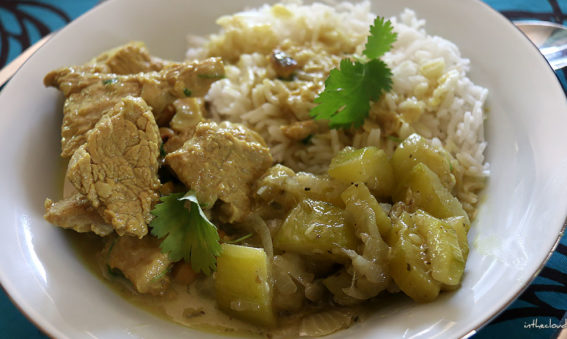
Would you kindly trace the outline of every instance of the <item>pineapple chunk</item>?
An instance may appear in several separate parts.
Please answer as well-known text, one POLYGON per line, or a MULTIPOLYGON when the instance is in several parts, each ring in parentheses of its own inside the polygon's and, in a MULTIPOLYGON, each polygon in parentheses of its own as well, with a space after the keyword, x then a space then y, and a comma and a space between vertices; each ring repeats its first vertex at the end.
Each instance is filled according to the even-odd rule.
POLYGON ((329 203, 310 199, 305 199, 298 204, 290 213, 283 223, 280 229, 274 238, 274 248, 278 250, 287 251, 300 254, 309 255, 320 255, 335 260, 337 260, 344 256, 341 251, 336 251, 341 248, 348 249, 355 249, 357 245, 357 241, 353 229, 345 223, 344 214, 341 209, 329 203))
POLYGON ((356 182, 364 182, 375 195, 382 198, 391 196, 394 186, 394 174, 388 157, 384 151, 372 146, 359 149, 355 149, 351 147, 347 147, 337 154, 331 161, 328 172, 329 176, 347 183, 356 182))
POLYGON ((443 58, 435 58, 435 59, 428 61, 421 65, 420 70, 421 74, 422 74, 430 80, 436 80, 442 76, 445 70, 445 62, 443 58))
POLYGON ((408 187, 405 193, 405 197, 399 200, 405 201, 414 210, 421 209, 435 217, 441 219, 459 216, 464 217, 467 224, 471 224, 469 218, 458 199, 453 196, 441 182, 437 175, 423 163, 419 163, 414 166, 409 175, 405 184, 408 187))
POLYGON ((420 302, 426 302, 434 300, 438 295, 442 285, 430 275, 431 265, 427 258, 427 254, 425 250, 425 239, 423 239, 416 229, 410 214, 404 211, 394 222, 390 240, 392 244, 389 265, 390 273, 394 281, 403 292, 415 301, 420 302))
POLYGON ((425 242, 428 250, 428 257, 431 264, 431 276, 437 281, 445 285, 454 286, 460 284, 461 279, 464 272, 465 265, 465 261, 458 238, 456 231, 452 226, 442 220, 435 218, 418 209, 413 216, 414 222, 421 236, 425 238, 425 242))
POLYGON ((468 256, 469 250, 467 235, 470 228, 470 223, 467 222, 466 218, 461 216, 457 217, 454 217, 446 219, 445 220, 446 223, 455 230, 457 236, 458 242, 462 252, 464 260, 466 260, 468 256))
POLYGON ((395 174, 396 180, 399 184, 396 190, 396 194, 403 194, 408 186, 404 186, 414 166, 419 163, 423 163, 431 170, 438 175, 443 185, 450 191, 452 190, 455 185, 456 181, 455 177, 452 173, 452 161, 454 161, 451 155, 442 148, 436 146, 430 141, 417 134, 412 134, 402 142, 393 154, 391 162, 393 170, 395 174))
POLYGON ((454 228, 454 224, 463 228, 463 217, 442 220, 434 217, 419 209, 413 214, 402 209, 406 208, 401 203, 395 207, 403 212, 397 213, 390 239, 392 250, 390 258, 390 272, 394 280, 401 290, 416 301, 425 302, 435 299, 440 290, 452 290, 460 284, 464 271, 466 259, 464 248, 468 250, 468 246, 462 247, 457 233, 454 228))
MULTIPOLYGON (((385 239, 389 234, 391 227, 391 221, 384 210, 370 192, 364 183, 355 183, 345 190, 341 195, 345 205, 365 203, 374 213, 376 221, 381 237, 385 239)), ((376 235, 370 234, 374 237, 376 235)))
POLYGON ((222 244, 222 252, 217 261, 217 271, 215 275, 215 290, 217 303, 221 309, 235 317, 259 325, 271 327, 276 325, 276 318, 272 304, 273 294, 271 270, 270 263, 263 249, 229 244, 222 244))

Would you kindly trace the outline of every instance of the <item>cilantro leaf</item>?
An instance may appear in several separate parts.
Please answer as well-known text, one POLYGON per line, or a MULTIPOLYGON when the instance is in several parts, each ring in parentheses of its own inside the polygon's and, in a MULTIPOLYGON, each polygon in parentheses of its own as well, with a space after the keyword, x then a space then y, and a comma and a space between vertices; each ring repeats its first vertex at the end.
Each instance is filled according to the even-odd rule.
POLYGON ((190 264, 195 272, 201 271, 207 275, 216 269, 216 258, 221 254, 221 247, 219 241, 219 236, 215 225, 208 220, 200 206, 194 191, 190 191, 186 194, 176 193, 160 198, 161 203, 157 204, 151 212, 155 217, 150 223, 152 235, 160 239, 164 238, 160 246, 163 253, 169 253, 170 260, 177 261, 183 259, 190 264), (186 201, 190 202, 190 209, 186 208, 186 201))
POLYGON ((382 93, 391 89, 391 72, 385 63, 378 59, 374 59, 365 64, 358 61, 353 62, 348 59, 342 59, 340 65, 340 70, 334 69, 331 71, 325 83, 325 90, 313 102, 320 104, 311 110, 310 114, 317 119, 328 119, 330 128, 349 128, 353 123, 355 127, 360 127, 363 123, 368 114, 370 107, 370 100, 376 100, 380 97, 382 93))
POLYGON ((377 101, 383 93, 389 91, 392 86, 392 72, 384 62, 378 58, 390 49, 396 38, 396 34, 392 32, 392 27, 390 22, 378 17, 370 29, 370 35, 363 54, 370 59, 366 62, 358 60, 354 61, 346 58, 341 60, 339 68, 331 70, 325 82, 325 89, 314 101, 317 105, 310 112, 310 116, 316 120, 323 119, 329 120, 329 128, 349 128, 353 125, 357 128, 361 126, 369 113, 370 101, 377 101))
POLYGON ((370 26, 370 34, 367 41, 363 54, 367 56, 370 59, 375 59, 380 57, 390 50, 397 37, 397 33, 393 32, 393 28, 390 21, 384 21, 384 18, 378 17, 374 20, 374 24, 370 26))

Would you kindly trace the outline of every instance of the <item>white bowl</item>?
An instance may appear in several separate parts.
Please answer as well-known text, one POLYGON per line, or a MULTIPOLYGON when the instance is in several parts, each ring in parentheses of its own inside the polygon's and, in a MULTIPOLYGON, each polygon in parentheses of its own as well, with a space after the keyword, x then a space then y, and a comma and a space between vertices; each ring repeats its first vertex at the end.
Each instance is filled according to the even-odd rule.
MULTIPOLYGON (((385 305, 368 320, 334 336, 385 337, 459 337, 472 333, 512 302, 542 267, 559 239, 567 211, 567 107, 562 89, 550 67, 528 40, 505 19, 478 0, 403 0, 399 1, 375 0, 372 10, 382 16, 397 15, 405 6, 415 9, 418 16, 427 20, 427 29, 458 44, 464 56, 471 59, 473 81, 489 89, 489 112, 486 128, 491 175, 478 216, 469 236, 472 247, 462 288, 429 304, 397 303, 385 305)), ((128 303, 99 280, 78 260, 61 230, 50 225, 42 219, 44 197, 58 197, 62 169, 58 160, 62 98, 58 92, 42 86, 42 78, 48 71, 61 66, 83 63, 102 51, 131 40, 144 40, 154 55, 180 60, 184 57, 186 33, 205 34, 217 31, 214 18, 262 3, 257 0, 224 1, 208 5, 196 0, 122 0, 106 2, 72 23, 56 35, 30 59, 0 94, 0 144, 2 148, 0 222, 4 226, 0 243, 0 276, 2 285, 21 309, 49 335, 60 338, 113 337, 173 337, 212 338, 216 335, 182 327, 161 319, 128 303)))

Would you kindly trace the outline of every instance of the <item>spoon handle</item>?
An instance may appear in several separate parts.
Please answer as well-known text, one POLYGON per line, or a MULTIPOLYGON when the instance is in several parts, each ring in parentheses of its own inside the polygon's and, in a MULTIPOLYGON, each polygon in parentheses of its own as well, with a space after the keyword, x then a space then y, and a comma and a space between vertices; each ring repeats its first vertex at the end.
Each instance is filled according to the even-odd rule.
POLYGON ((513 23, 525 34, 527 38, 531 40, 545 57, 554 70, 558 70, 567 66, 567 27, 554 23, 542 21, 517 21, 513 23))

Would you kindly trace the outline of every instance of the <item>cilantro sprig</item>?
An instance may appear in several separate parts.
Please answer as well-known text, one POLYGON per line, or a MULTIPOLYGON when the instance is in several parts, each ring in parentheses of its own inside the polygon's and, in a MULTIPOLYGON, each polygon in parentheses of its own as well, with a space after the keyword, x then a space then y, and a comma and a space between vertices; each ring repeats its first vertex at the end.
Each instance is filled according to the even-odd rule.
POLYGON ((163 253, 169 253, 170 260, 177 261, 183 259, 190 264, 195 272, 202 272, 209 276, 216 268, 216 259, 221 252, 220 240, 216 226, 208 220, 200 206, 194 191, 190 191, 185 194, 181 193, 176 193, 160 198, 161 202, 157 204, 151 212, 155 217, 150 223, 152 235, 160 239, 164 238, 160 246, 163 253), (190 201, 190 209, 185 206, 186 201, 190 201))
POLYGON ((361 59, 353 60, 346 58, 341 60, 339 68, 331 71, 325 82, 325 89, 314 101, 317 105, 309 113, 315 120, 324 119, 329 120, 329 128, 341 128, 360 127, 369 113, 370 101, 377 101, 382 94, 390 90, 392 85, 392 72, 384 62, 379 58, 392 48, 391 47, 397 36, 389 20, 387 21, 378 16, 370 27, 370 33, 361 59))

